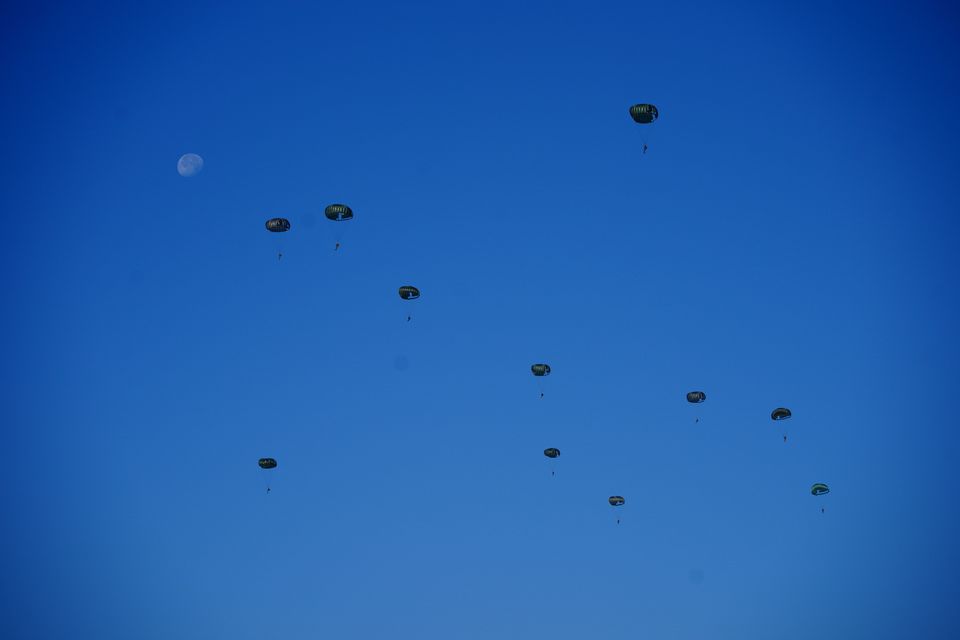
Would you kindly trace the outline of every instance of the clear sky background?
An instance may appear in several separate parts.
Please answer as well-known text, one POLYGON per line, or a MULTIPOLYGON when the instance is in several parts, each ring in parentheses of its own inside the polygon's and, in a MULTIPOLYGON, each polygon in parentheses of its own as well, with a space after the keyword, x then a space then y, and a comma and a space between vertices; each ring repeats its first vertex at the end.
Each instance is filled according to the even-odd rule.
POLYGON ((947 3, 305 3, 272 2, 259 7, 166 2, 149 5, 5 4, 0 15, 0 190, 3 302, 0 636, 7 638, 682 639, 937 638, 960 637, 956 398, 960 356, 958 290, 959 16, 947 3), (339 250, 322 208, 335 201, 354 207, 339 250), (657 104, 661 119, 644 131, 626 112, 637 101, 657 104), (206 167, 193 179, 178 176, 175 162, 187 151, 203 155, 206 167), (293 229, 281 238, 263 229, 272 216, 289 217, 293 229), (259 456, 279 460, 268 496, 259 456), (540 390, 528 367, 536 361, 554 368, 540 390), (786 432, 768 416, 779 405, 794 410, 786 432), (422 299, 405 304, 396 293, 403 283, 420 287, 422 299), (618 525, 608 495, 626 496, 618 525), (700 408, 684 401, 693 388, 708 394, 700 408), (543 448, 561 448, 552 477, 543 448), (829 483, 829 496, 810 496, 812 482, 829 483))

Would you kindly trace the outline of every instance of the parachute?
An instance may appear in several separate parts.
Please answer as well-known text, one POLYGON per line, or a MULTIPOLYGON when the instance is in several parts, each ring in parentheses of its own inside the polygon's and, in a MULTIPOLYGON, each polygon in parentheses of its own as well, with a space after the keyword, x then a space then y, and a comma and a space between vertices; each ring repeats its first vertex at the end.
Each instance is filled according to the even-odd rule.
MULTIPOLYGON (((268 470, 275 469, 277 466, 277 461, 272 458, 259 458, 258 464, 261 469, 268 470)), ((265 480, 266 490, 267 494, 271 493, 271 489, 269 480, 265 480)), ((268 474, 268 476, 272 476, 274 474, 268 474)))
MULTIPOLYGON (((625 504, 625 499, 621 496, 610 496, 608 499, 609 504, 613 507, 619 507, 625 504)), ((620 523, 620 518, 618 517, 616 521, 618 525, 620 523)))
MULTIPOLYGON (((651 124, 657 119, 659 114, 657 107, 651 104, 635 104, 629 108, 630 115, 635 122, 642 125, 647 125, 651 124)), ((648 148, 649 136, 650 132, 645 126, 641 135, 642 151, 645 154, 648 148)))
MULTIPOLYGON (((814 483, 811 487, 811 494, 816 497, 822 496, 828 494, 830 490, 827 484, 823 483, 814 483)), ((820 509, 821 513, 825 513, 825 509, 821 502, 821 507, 820 509)))
POLYGON ((324 214, 327 219, 338 222, 351 220, 354 216, 352 210, 349 206, 342 204, 331 204, 325 208, 324 214))
POLYGON ((279 232, 288 232, 291 226, 289 220, 282 218, 272 218, 266 221, 265 226, 268 231, 276 233, 279 232))
POLYGON ((551 368, 548 364, 539 363, 531 365, 531 370, 537 381, 537 385, 539 393, 539 398, 544 399, 544 383, 539 379, 551 374, 551 368))
POLYGON ((775 421, 779 421, 788 419, 792 416, 792 412, 789 409, 780 407, 782 408, 776 408, 771 414, 771 419, 775 421))
MULTIPOLYGON (((332 204, 325 207, 324 214, 328 220, 336 222, 342 222, 351 220, 354 216, 352 209, 348 206, 343 204, 332 204)), ((342 237, 344 233, 344 227, 338 226, 335 234, 335 244, 334 251, 340 249, 342 237)))
MULTIPOLYGON (((265 226, 268 231, 272 233, 281 233, 289 231, 291 225, 288 219, 282 218, 272 218, 266 221, 265 226)), ((283 256, 282 246, 284 243, 278 238, 276 245, 278 260, 281 260, 283 256)))
POLYGON ((629 108, 630 115, 635 122, 639 124, 652 124, 658 117, 658 110, 656 106, 651 104, 635 104, 629 108))
MULTIPOLYGON (((706 398, 706 394, 701 391, 691 391, 686 394, 686 399, 688 403, 695 404, 699 404, 704 402, 706 398)), ((700 423, 700 418, 699 416, 695 418, 695 423, 700 423)))
MULTIPOLYGON (((786 408, 781 407, 775 409, 771 414, 771 420, 779 422, 791 418, 792 414, 790 410, 786 408)), ((783 441, 785 445, 787 441, 787 435, 785 432, 783 435, 783 441)))
POLYGON ((556 448, 551 447, 544 450, 544 455, 550 460, 548 465, 551 472, 551 476, 556 476, 556 467, 557 465, 556 460, 560 455, 560 450, 556 448))
POLYGON ((405 300, 414 300, 420 297, 420 291, 416 287, 408 285, 404 285, 399 288, 398 292, 400 297, 405 300))
MULTIPOLYGON (((415 300, 419 298, 421 294, 418 288, 410 285, 399 286, 398 294, 404 300, 415 300)), ((408 314, 406 318, 407 322, 411 321, 412 315, 408 314)))

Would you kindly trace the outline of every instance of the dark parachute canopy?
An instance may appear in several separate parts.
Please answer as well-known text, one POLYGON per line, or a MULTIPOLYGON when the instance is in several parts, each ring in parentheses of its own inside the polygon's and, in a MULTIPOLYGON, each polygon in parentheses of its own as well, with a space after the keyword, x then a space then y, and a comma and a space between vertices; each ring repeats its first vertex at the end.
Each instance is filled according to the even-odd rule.
POLYGON ((691 391, 686 394, 686 398, 689 403, 701 403, 705 401, 706 397, 705 393, 701 391, 691 391))
POLYGON ((541 377, 549 375, 551 373, 551 369, 549 365, 540 363, 542 364, 534 364, 531 366, 531 370, 534 376, 541 377))
POLYGON ((331 204, 325 208, 324 214, 326 218, 332 221, 344 221, 351 220, 354 216, 352 210, 349 206, 342 204, 331 204))
POLYGON ((608 499, 609 504, 614 507, 621 506, 625 503, 625 499, 621 496, 610 496, 608 499))
POLYGON ((636 104, 630 107, 629 112, 633 120, 639 124, 649 124, 654 122, 658 117, 658 111, 657 107, 651 104, 636 104))
POLYGON ((829 486, 824 483, 814 483, 811 487, 811 495, 818 496, 826 494, 830 492, 829 486))
POLYGON ((782 408, 776 408, 771 414, 771 419, 775 421, 779 421, 788 419, 792 416, 792 412, 789 409, 781 407, 782 408))
POLYGON ((265 224, 266 229, 271 232, 285 232, 289 230, 291 226, 289 220, 282 218, 272 218, 267 220, 265 224))
POLYGON ((273 469, 277 467, 277 461, 272 458, 260 458, 258 462, 259 467, 263 469, 273 469))
POLYGON ((544 455, 549 458, 556 458, 560 456, 560 450, 556 448, 548 448, 544 450, 544 455))
POLYGON ((410 285, 405 285, 398 288, 400 289, 398 291, 400 297, 405 300, 412 300, 416 299, 420 297, 420 292, 418 288, 410 285))

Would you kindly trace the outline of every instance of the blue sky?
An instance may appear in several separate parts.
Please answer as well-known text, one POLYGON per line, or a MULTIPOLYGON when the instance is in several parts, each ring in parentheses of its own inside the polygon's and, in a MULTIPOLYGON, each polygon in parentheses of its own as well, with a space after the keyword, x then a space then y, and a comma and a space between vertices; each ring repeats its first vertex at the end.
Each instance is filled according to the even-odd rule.
POLYGON ((437 3, 276 4, 227 8, 190 4, 4 6, 0 15, 0 166, 4 287, 2 386, 4 464, 0 635, 12 638, 568 638, 930 638, 958 636, 958 435, 950 415, 958 379, 957 204, 958 21, 947 3, 739 4, 437 3), (336 227, 321 215, 331 202, 347 202, 356 212, 334 253, 336 227), (626 113, 636 101, 658 104, 661 118, 645 134, 626 113), (204 171, 191 179, 177 175, 176 160, 187 151, 204 156, 204 171), (768 415, 778 405, 792 408, 788 443, 768 415), (293 230, 279 239, 262 226, 274 215, 290 218, 293 230), (256 460, 278 458, 269 496, 256 460), (528 367, 550 362, 543 400, 528 367), (418 285, 424 297, 408 305, 395 292, 402 283, 418 285), (820 500, 809 495, 812 482, 828 482, 833 491, 820 500), (619 526, 606 497, 625 495, 619 526), (708 393, 697 409, 683 399, 692 388, 708 393), (542 449, 561 448, 552 477, 542 449))

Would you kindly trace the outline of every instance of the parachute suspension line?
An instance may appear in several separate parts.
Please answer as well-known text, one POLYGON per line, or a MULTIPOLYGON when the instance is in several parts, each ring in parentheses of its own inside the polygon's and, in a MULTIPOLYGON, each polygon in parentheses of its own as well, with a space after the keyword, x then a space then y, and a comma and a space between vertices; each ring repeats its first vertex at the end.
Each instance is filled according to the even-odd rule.
MULTIPOLYGON (((698 405, 702 403, 706 400, 706 394, 702 391, 691 391, 686 394, 686 399, 689 404, 698 405)), ((699 410, 695 413, 695 424, 699 424, 701 420, 701 416, 699 410)))
POLYGON ((547 465, 552 477, 556 476, 557 463, 556 459, 560 456, 560 450, 554 447, 544 449, 543 453, 548 459, 547 465))
POLYGON ((535 382, 539 393, 539 398, 543 399, 545 394, 544 390, 545 386, 542 379, 546 376, 550 375, 551 371, 550 365, 543 363, 534 363, 530 368, 532 373, 535 378, 535 382))
POLYGON ((645 127, 641 125, 639 133, 641 156, 645 156, 649 148, 649 142, 645 127))
MULTIPOLYGON (((625 499, 621 496, 611 496, 608 500, 609 504, 616 509, 617 508, 622 507, 625 503, 625 499)), ((621 521, 619 510, 616 513, 616 524, 619 525, 621 521)))
MULTIPOLYGON (((781 423, 784 421, 789 420, 792 416, 790 409, 783 407, 778 407, 771 412, 771 419, 775 422, 781 423)), ((784 444, 786 444, 788 436, 788 431, 786 428, 786 423, 783 424, 782 435, 784 444)))
POLYGON ((354 215, 350 206, 340 203, 336 203, 327 206, 324 211, 325 217, 336 225, 333 235, 335 240, 334 253, 340 248, 342 240, 346 230, 343 224, 353 219, 354 215))
MULTIPOLYGON (((399 288, 398 293, 402 300, 409 301, 418 299, 421 295, 419 289, 411 285, 404 285, 399 288)), ((412 318, 412 312, 408 308, 406 321, 409 323, 412 318)))
POLYGON ((642 154, 646 154, 648 147, 648 137, 646 128, 652 125, 658 119, 659 113, 656 105, 642 103, 631 106, 629 110, 629 114, 634 121, 641 126, 640 136, 642 147, 642 154))
MULTIPOLYGON (((291 226, 289 220, 282 218, 272 218, 266 221, 265 226, 268 232, 272 234, 282 234, 288 232, 291 226)), ((276 245, 278 257, 278 263, 282 258, 282 243, 281 236, 276 237, 276 245)))
MULTIPOLYGON (((830 489, 828 485, 824 483, 814 483, 811 487, 811 494, 817 497, 823 496, 830 493, 830 489)), ((821 514, 825 513, 825 506, 821 501, 820 506, 820 510, 821 514)))

